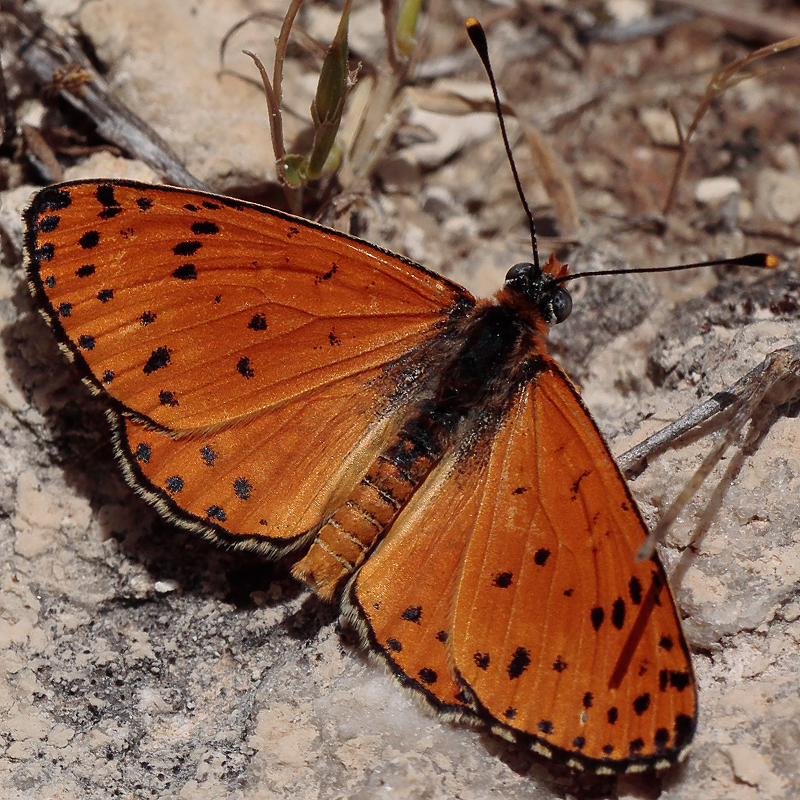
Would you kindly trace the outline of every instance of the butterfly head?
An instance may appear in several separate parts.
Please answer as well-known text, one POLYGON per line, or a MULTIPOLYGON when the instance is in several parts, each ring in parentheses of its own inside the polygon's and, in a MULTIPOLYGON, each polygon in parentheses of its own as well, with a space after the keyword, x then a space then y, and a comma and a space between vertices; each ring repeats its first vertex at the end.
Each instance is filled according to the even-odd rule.
POLYGON ((562 322, 568 318, 572 309, 572 299, 568 290, 558 281, 567 275, 567 267, 558 262, 552 254, 543 269, 532 263, 518 263, 509 270, 505 278, 504 289, 518 300, 537 308, 546 323, 555 324, 562 322))

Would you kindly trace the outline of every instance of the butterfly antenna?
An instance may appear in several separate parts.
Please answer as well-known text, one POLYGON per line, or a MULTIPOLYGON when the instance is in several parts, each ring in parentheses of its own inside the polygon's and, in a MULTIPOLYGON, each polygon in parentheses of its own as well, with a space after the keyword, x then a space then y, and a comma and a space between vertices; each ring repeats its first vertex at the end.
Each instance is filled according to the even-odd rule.
POLYGON ((498 90, 488 54, 488 46, 484 30, 478 20, 470 16, 465 23, 467 33, 483 64, 488 76, 492 90, 504 145, 518 194, 529 222, 532 245, 533 260, 536 270, 540 272, 540 266, 534 219, 525 197, 508 138, 505 122, 498 90))
POLYGON ((722 265, 735 265, 771 269, 776 267, 779 262, 777 257, 768 253, 753 253, 737 258, 726 258, 680 265, 656 267, 632 268, 583 272, 566 275, 555 279, 556 283, 561 284, 579 278, 619 275, 678 271, 722 265))

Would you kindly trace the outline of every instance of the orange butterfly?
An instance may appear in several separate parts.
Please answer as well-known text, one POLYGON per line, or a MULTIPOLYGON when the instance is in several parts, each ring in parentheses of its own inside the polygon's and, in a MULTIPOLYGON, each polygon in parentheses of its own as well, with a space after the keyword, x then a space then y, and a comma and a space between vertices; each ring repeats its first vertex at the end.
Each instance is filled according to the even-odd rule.
POLYGON ((129 483, 168 518, 215 541, 276 557, 297 552, 293 573, 326 600, 340 592, 343 612, 396 677, 447 716, 488 723, 493 731, 574 768, 610 773, 667 766, 685 755, 696 724, 696 693, 691 661, 663 568, 657 557, 639 563, 634 555, 648 533, 635 502, 575 387, 545 350, 547 328, 569 315, 570 297, 558 281, 567 271, 551 257, 547 265, 516 264, 494 300, 477 300, 461 286, 376 246, 265 207, 205 193, 124 181, 100 180, 60 184, 38 192, 25 214, 27 265, 33 295, 68 356, 79 364, 90 387, 108 396, 116 452, 129 483))

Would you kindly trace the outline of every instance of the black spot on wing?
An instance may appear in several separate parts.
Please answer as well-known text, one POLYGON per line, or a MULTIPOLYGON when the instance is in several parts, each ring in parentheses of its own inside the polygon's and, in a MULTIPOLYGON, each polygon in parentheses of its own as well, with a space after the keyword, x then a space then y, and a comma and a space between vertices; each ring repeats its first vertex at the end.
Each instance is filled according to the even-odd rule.
POLYGON ((247 327, 252 330, 259 331, 266 330, 267 324, 266 317, 262 314, 255 314, 249 322, 247 327))
POLYGON ((55 250, 53 243, 45 243, 36 249, 34 253, 34 257, 38 262, 51 260, 54 256, 55 250))
POLYGON ((639 717, 650 707, 650 696, 648 693, 644 693, 636 698, 633 703, 633 710, 639 717))
POLYGON ((331 269, 322 275, 315 277, 315 284, 319 284, 332 278, 338 270, 338 265, 333 262, 331 269))
POLYGON ((197 252, 202 246, 201 242, 195 240, 193 241, 185 241, 179 243, 173 247, 173 254, 177 256, 190 256, 197 252))
POLYGON ((110 184, 105 184, 98 187, 96 193, 96 198, 104 207, 98 216, 103 219, 110 219, 122 212, 122 208, 114 196, 114 186, 110 184))
POLYGON ((494 578, 493 582, 496 587, 501 588, 507 588, 512 584, 513 574, 510 572, 504 572, 499 574, 494 578))
POLYGON ((523 647, 518 647, 513 654, 507 669, 510 679, 517 679, 523 674, 530 664, 530 656, 528 651, 523 647))
POLYGON ((670 671, 670 685, 678 691, 682 691, 688 687, 691 682, 691 678, 688 672, 680 671, 670 671))
POLYGON ((37 231, 41 233, 50 233, 56 229, 60 221, 60 216, 46 216, 40 218, 37 223, 37 231))
POLYGON ((619 597, 613 604, 611 617, 612 623, 617 630, 621 630, 624 624, 625 616, 625 606, 624 601, 619 597))
POLYGON ((98 231, 88 231, 82 235, 79 240, 79 245, 84 249, 91 249, 97 246, 100 239, 100 235, 98 231))
POLYGON ((197 235, 211 235, 219 232, 219 228, 215 223, 208 221, 201 222, 194 222, 191 226, 191 232, 197 235))
POLYGON ((197 280, 197 275, 195 265, 190 263, 187 263, 174 270, 172 274, 176 279, 183 280, 197 280))
POLYGON ((424 668, 419 671, 419 677, 422 682, 429 685, 434 683, 438 680, 438 676, 436 672, 432 669, 428 668, 424 668))
POLYGON ((583 480, 592 473, 589 471, 584 471, 576 480, 572 485, 570 490, 571 494, 571 499, 574 500, 576 499, 580 490, 580 485, 583 480))
POLYGON ((408 607, 401 615, 402 619, 410 622, 419 623, 422 613, 422 607, 408 607))
POLYGON ((110 184, 104 184, 97 187, 96 198, 104 207, 109 207, 120 206, 119 202, 115 199, 114 192, 114 186, 110 184))
POLYGON ((166 479, 165 484, 166 488, 171 494, 175 494, 181 491, 184 487, 184 483, 183 479, 178 476, 171 476, 166 479))
POLYGON ((95 273, 96 269, 95 265, 88 264, 82 266, 76 270, 76 277, 81 278, 88 277, 95 273))
POLYGON ((145 364, 143 368, 143 372, 148 375, 169 365, 171 359, 168 347, 162 346, 153 351, 145 364))
POLYGON ((249 500, 252 488, 248 481, 242 477, 236 479, 233 484, 234 491, 237 497, 241 500, 249 500))
POLYGON ((633 604, 637 605, 641 604, 642 596, 642 587, 640 582, 636 576, 633 576, 629 582, 629 595, 633 604))
POLYGON ((48 187, 39 192, 36 196, 35 201, 35 205, 43 211, 58 211, 68 208, 71 204, 71 198, 67 190, 48 187))
POLYGON ((254 377, 254 371, 250 364, 250 359, 247 357, 241 357, 237 363, 236 370, 239 374, 247 379, 254 377))
POLYGON ((217 458, 217 454, 209 445, 205 445, 199 450, 201 457, 207 466, 212 466, 217 458))

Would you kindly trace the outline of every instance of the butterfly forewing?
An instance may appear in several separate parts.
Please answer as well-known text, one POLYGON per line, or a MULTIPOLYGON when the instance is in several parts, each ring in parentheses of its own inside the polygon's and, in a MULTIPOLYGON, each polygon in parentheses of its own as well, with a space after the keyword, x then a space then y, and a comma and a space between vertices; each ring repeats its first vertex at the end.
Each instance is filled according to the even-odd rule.
POLYGON ((399 389, 396 363, 445 327, 454 309, 462 312, 475 302, 465 290, 373 246, 266 208, 218 196, 122 181, 87 181, 51 187, 36 195, 26 213, 28 269, 32 290, 66 350, 86 367, 88 381, 118 402, 112 414, 117 450, 129 481, 163 512, 186 527, 242 545, 255 544, 273 556, 299 545, 337 502, 341 502, 400 423, 415 386, 399 389))
POLYGON ((652 764, 659 760, 674 760, 684 749, 694 728, 696 705, 693 675, 675 607, 658 560, 636 562, 635 555, 647 530, 596 428, 566 378, 551 360, 543 359, 545 367, 523 391, 494 442, 487 470, 486 489, 462 565, 452 618, 454 665, 488 714, 510 732, 517 732, 581 760, 652 764))
POLYGON ((455 307, 472 301, 463 289, 367 244, 259 206, 212 195, 134 183, 90 181, 51 187, 38 194, 27 211, 29 272, 35 293, 65 345, 87 365, 93 383, 103 388, 125 408, 167 429, 187 431, 227 424, 255 414, 315 388, 370 371, 395 360, 429 337, 455 307))

